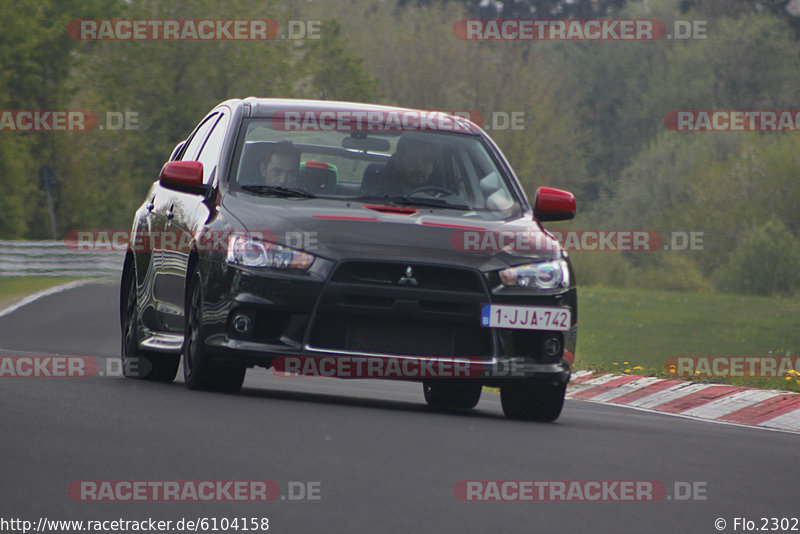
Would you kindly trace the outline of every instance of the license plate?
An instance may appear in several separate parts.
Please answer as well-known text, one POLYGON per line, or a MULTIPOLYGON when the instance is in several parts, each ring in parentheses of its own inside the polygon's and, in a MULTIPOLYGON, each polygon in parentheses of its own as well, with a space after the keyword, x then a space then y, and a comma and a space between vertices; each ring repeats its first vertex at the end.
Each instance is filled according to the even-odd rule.
POLYGON ((570 329, 571 321, 571 310, 568 308, 546 307, 516 306, 491 304, 482 307, 481 326, 485 327, 517 329, 566 331, 570 329))

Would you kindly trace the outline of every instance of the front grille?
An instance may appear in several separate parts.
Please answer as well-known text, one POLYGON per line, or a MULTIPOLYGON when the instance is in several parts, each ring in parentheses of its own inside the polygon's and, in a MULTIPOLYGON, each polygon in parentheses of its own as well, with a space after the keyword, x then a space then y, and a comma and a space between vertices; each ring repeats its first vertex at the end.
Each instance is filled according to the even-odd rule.
POLYGON ((483 293, 483 285, 479 272, 468 269, 397 262, 348 261, 341 264, 336 270, 331 281, 335 282, 381 286, 402 286, 422 289, 474 293, 483 293), (407 272, 410 267, 411 277, 407 276, 407 272))
POLYGON ((474 325, 466 324, 423 321, 405 318, 400 319, 384 317, 330 314, 325 313, 317 315, 310 339, 310 345, 316 348, 341 351, 393 355, 404 355, 438 357, 487 357, 492 355, 492 343, 491 330, 478 326, 477 321, 474 325))
POLYGON ((313 348, 342 352, 436 357, 492 357, 494 348, 492 330, 480 326, 480 305, 489 299, 480 271, 460 267, 385 261, 346 261, 339 264, 320 296, 307 342, 313 348))

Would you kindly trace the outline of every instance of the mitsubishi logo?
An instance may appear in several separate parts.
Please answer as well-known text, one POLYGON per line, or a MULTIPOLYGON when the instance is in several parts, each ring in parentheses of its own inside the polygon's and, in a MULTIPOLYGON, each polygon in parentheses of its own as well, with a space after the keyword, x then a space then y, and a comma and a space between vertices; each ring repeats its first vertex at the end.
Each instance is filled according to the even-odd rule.
POLYGON ((411 266, 407 266, 404 275, 399 279, 398 284, 401 285, 406 285, 417 286, 419 282, 414 278, 413 274, 413 270, 411 266))

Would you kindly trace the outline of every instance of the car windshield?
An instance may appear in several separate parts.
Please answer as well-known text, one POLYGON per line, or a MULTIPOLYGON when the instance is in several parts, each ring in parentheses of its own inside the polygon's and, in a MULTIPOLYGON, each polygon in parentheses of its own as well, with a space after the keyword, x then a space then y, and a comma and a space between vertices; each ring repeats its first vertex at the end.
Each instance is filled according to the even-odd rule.
POLYGON ((520 208, 519 202, 503 170, 498 166, 479 136, 429 131, 362 132, 350 131, 291 131, 275 127, 275 122, 268 119, 249 119, 244 122, 232 175, 235 187, 255 195, 307 198, 318 197, 463 211, 463 215, 492 219, 505 218, 516 214, 520 208))

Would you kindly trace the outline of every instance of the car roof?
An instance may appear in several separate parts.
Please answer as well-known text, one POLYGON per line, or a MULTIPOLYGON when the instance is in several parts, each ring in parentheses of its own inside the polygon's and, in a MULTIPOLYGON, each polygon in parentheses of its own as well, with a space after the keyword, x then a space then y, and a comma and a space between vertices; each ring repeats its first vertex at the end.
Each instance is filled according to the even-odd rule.
MULTIPOLYGON (((461 128, 452 128, 442 129, 442 131, 453 132, 471 135, 479 135, 480 129, 476 124, 466 118, 455 116, 446 112, 354 102, 327 100, 247 97, 241 100, 236 99, 225 102, 227 103, 238 102, 244 107, 244 116, 252 118, 268 118, 281 111, 310 112, 315 113, 324 112, 365 112, 376 111, 384 114, 393 113, 401 114, 412 113, 424 113, 426 117, 446 117, 450 120, 458 122, 461 128)), ((426 128, 429 130, 437 128, 426 128)))

